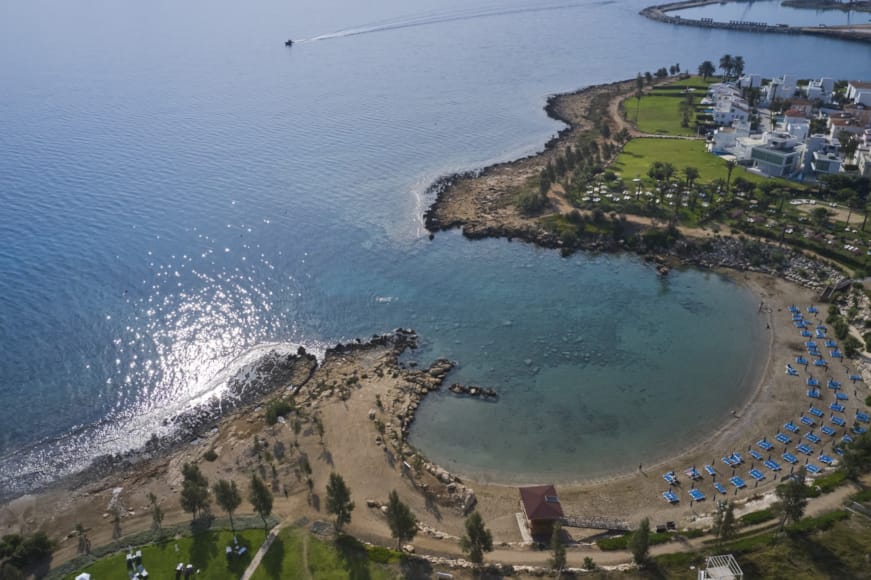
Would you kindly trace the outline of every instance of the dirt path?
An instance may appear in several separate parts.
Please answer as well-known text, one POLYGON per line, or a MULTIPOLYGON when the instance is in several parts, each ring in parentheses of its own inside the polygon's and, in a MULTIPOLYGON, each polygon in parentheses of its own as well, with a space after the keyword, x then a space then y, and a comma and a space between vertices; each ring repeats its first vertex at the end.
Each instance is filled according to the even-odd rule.
POLYGON ((259 566, 263 558, 268 551, 275 539, 286 524, 286 522, 281 522, 271 530, 265 540, 252 559, 245 571, 241 580, 249 580, 259 566))

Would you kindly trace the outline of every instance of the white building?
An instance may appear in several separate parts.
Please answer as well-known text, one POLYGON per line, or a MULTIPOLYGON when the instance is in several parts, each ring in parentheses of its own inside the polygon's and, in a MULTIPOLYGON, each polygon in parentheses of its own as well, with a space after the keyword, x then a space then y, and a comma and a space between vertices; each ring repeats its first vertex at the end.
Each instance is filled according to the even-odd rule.
POLYGON ((810 100, 821 100, 824 102, 831 102, 834 90, 834 80, 828 77, 824 77, 818 80, 811 80, 805 90, 807 98, 810 100))
POLYGON ((758 74, 746 74, 741 76, 738 80, 738 86, 742 88, 759 88, 762 83, 762 76, 758 74))
POLYGON ((731 124, 736 121, 741 122, 748 122, 750 115, 749 107, 743 99, 739 98, 723 98, 717 101, 712 114, 715 123, 722 126, 731 124))
POLYGON ((750 159, 754 167, 762 174, 773 177, 787 177, 796 173, 799 169, 805 147, 801 140, 795 138, 788 133, 780 132, 770 132, 764 134, 761 143, 750 146, 750 159))
POLYGON ((698 580, 744 580, 743 572, 732 554, 727 555, 711 556, 706 558, 705 565, 705 569, 699 569, 698 574, 698 580))
POLYGON ((871 82, 863 81, 849 81, 847 87, 845 95, 847 100, 855 104, 862 104, 866 106, 871 106, 871 82))

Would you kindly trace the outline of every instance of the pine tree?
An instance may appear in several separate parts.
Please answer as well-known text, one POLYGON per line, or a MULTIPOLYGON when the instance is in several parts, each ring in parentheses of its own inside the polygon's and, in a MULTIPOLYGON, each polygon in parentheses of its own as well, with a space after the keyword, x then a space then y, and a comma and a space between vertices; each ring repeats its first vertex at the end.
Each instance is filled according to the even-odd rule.
POLYGON ((337 531, 341 531, 342 527, 351 522, 351 513, 355 507, 351 499, 351 494, 349 489, 341 475, 335 473, 331 473, 326 490, 327 494, 326 501, 327 512, 336 515, 336 521, 335 526, 337 531))
POLYGON ((263 521, 265 530, 267 527, 266 517, 271 514, 273 503, 273 497, 271 492, 267 485, 254 473, 252 477, 249 495, 249 501, 263 521))
POLYGON ((632 535, 629 542, 629 547, 633 555, 634 561, 640 565, 646 562, 648 555, 650 530, 649 519, 645 517, 641 520, 639 528, 632 535))
POLYGON ((562 527, 560 523, 556 523, 554 527, 551 542, 552 556, 551 563, 551 567, 555 570, 561 571, 565 567, 567 562, 565 541, 564 540, 562 532, 562 527))
POLYGON ((400 501, 397 493, 394 489, 389 495, 386 515, 388 524, 390 528, 392 537, 397 538, 397 548, 399 548, 404 541, 410 541, 417 534, 417 520, 407 505, 400 501))
POLYGON ((241 504, 242 500, 237 487, 235 481, 220 480, 213 486, 213 491, 217 503, 227 512, 231 525, 231 530, 235 533, 233 518, 233 513, 241 504))
POLYGON ((461 538, 460 543, 461 549, 468 554, 469 559, 473 564, 480 565, 483 561, 483 554, 493 550, 491 531, 485 528, 483 520, 479 513, 475 511, 465 521, 466 534, 461 538))

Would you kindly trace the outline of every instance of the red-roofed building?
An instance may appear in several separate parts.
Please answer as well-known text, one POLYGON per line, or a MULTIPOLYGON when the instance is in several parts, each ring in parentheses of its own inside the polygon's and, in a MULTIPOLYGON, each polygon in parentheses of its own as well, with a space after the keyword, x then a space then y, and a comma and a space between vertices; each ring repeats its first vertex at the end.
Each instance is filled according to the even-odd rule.
POLYGON ((553 484, 520 488, 521 505, 531 536, 545 536, 549 537, 552 533, 554 524, 565 517, 553 484))

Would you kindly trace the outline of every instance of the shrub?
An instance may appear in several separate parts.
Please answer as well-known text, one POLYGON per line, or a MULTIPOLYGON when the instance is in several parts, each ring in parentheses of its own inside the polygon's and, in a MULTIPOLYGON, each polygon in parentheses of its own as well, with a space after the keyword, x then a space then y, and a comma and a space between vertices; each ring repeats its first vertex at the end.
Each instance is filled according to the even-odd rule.
POLYGON ((751 512, 740 517, 738 521, 741 525, 750 526, 774 519, 775 515, 771 509, 766 508, 762 510, 751 512))
POLYGON ((803 519, 787 528, 790 533, 803 533, 818 530, 826 530, 832 527, 835 523, 849 518, 848 512, 841 510, 837 510, 824 514, 818 517, 809 517, 803 519))
POLYGON ((279 417, 283 417, 292 411, 294 407, 292 403, 283 399, 276 399, 268 404, 266 412, 266 423, 271 426, 276 424, 279 417))
POLYGON ((820 478, 815 481, 815 485, 819 488, 822 494, 829 493, 844 483, 846 476, 846 472, 839 470, 820 478))
POLYGON ((214 449, 209 449, 204 453, 203 458, 207 461, 212 462, 216 460, 218 456, 214 449))
POLYGON ((859 502, 871 502, 871 488, 866 488, 868 489, 864 489, 853 496, 852 497, 853 500, 859 502))

